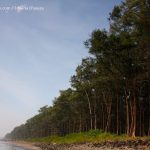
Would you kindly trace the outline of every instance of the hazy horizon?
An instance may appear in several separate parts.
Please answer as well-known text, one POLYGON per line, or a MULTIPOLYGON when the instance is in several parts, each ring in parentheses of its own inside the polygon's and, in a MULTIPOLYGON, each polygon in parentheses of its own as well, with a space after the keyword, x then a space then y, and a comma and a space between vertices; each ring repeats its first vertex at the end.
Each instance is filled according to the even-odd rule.
POLYGON ((7 0, 5 2, 0 0, 0 30, 1 34, 0 39, 1 42, 0 47, 0 120, 0 137, 2 137, 16 126, 21 124, 31 117, 36 114, 39 108, 45 105, 52 105, 53 98, 59 96, 59 90, 66 89, 69 85, 70 76, 73 75, 78 64, 80 64, 82 58, 88 56, 88 51, 84 46, 83 42, 88 38, 93 30, 99 28, 101 29, 108 28, 109 24, 107 19, 115 4, 119 4, 122 0, 114 0, 110 1, 102 0, 78 0, 74 1, 66 0, 50 0, 52 1, 47 0, 43 1, 39 0, 14 0, 10 2, 7 0))

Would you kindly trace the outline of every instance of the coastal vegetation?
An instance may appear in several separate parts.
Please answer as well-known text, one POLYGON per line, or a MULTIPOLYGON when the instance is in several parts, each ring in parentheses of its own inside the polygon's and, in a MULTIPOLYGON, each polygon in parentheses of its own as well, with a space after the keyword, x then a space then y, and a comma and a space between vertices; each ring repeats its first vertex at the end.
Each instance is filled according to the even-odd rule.
POLYGON ((108 141, 117 142, 115 141, 121 142, 141 140, 145 141, 146 140, 150 140, 150 137, 138 137, 132 138, 134 137, 127 137, 129 136, 122 134, 124 135, 119 135, 105 132, 97 129, 98 130, 91 130, 87 132, 73 133, 64 136, 60 136, 54 135, 56 136, 51 136, 39 138, 33 138, 25 139, 26 141, 36 143, 36 142, 41 143, 48 143, 65 144, 82 143, 100 143, 108 141))
POLYGON ((112 139, 116 140, 130 138, 137 136, 150 136, 150 97, 149 93, 150 89, 150 50, 149 52, 150 44, 150 2, 147 0, 127 0, 119 5, 114 7, 113 11, 110 14, 109 20, 110 26, 109 30, 102 30, 98 29, 94 30, 89 38, 84 43, 89 52, 89 57, 83 59, 80 65, 76 69, 75 75, 72 76, 70 81, 71 87, 65 90, 61 91, 59 96, 53 100, 53 106, 45 106, 40 109, 37 115, 29 119, 26 123, 15 128, 11 133, 7 134, 5 138, 17 140, 27 139, 40 141, 51 141, 60 143, 81 142, 86 142, 106 140, 112 139))

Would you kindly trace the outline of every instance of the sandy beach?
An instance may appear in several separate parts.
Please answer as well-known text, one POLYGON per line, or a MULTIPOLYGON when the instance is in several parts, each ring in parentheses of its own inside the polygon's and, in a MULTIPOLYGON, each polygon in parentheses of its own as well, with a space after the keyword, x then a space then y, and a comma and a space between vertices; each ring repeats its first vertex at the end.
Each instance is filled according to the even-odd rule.
POLYGON ((16 146, 25 148, 31 150, 41 150, 41 148, 35 146, 34 143, 22 141, 7 141, 8 144, 11 144, 16 146))

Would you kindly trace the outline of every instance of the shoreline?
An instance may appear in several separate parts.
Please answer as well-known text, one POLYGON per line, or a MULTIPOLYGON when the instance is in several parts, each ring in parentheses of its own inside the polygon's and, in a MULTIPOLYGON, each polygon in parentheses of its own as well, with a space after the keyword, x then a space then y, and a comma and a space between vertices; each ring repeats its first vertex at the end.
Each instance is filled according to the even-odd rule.
POLYGON ((120 149, 127 150, 139 150, 137 149, 146 150, 150 150, 150 140, 128 140, 126 141, 109 141, 94 143, 79 143, 65 144, 47 143, 36 142, 32 143, 33 142, 19 141, 3 141, 9 144, 24 148, 28 150, 122 150, 120 149))
POLYGON ((24 141, 2 141, 5 142, 8 144, 14 145, 15 146, 24 148, 30 150, 40 150, 42 149, 37 146, 34 146, 37 144, 33 143, 24 141))

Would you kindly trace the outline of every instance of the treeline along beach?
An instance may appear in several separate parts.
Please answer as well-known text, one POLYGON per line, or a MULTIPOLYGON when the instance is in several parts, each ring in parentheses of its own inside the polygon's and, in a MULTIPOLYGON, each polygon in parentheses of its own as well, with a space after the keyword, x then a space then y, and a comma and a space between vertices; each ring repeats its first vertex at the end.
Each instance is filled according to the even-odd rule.
POLYGON ((84 43, 88 50, 90 55, 82 60, 81 64, 77 66, 75 74, 70 79, 71 87, 65 90, 60 91, 60 95, 54 99, 52 106, 45 106, 40 109, 38 114, 30 119, 24 124, 17 127, 10 133, 6 135, 6 139, 23 139, 45 137, 53 135, 58 135, 63 136, 71 133, 86 132, 90 130, 97 130, 120 135, 121 134, 125 134, 131 137, 140 136, 150 136, 150 97, 149 93, 150 89, 150 31, 150 0, 126 0, 126 1, 115 7, 110 14, 109 19, 110 26, 109 30, 103 30, 97 29, 92 32, 90 37, 84 43))

